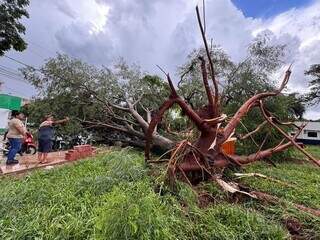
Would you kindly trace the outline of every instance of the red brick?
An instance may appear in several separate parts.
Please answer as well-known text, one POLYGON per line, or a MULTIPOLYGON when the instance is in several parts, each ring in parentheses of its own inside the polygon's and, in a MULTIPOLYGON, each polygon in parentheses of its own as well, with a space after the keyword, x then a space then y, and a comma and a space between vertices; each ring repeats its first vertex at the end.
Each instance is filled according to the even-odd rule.
POLYGON ((76 146, 74 146, 73 149, 77 151, 81 151, 82 150, 82 146, 80 145, 76 146))
POLYGON ((66 155, 66 159, 72 161, 77 160, 83 158, 89 157, 95 155, 96 151, 96 148, 95 148, 90 145, 81 145, 77 146, 73 146, 75 147, 71 150, 70 149, 66 155))
POLYGON ((74 155, 72 153, 68 152, 65 154, 65 159, 69 161, 72 161, 76 160, 74 155))
POLYGON ((74 150, 69 150, 68 153, 70 153, 72 157, 70 157, 74 160, 75 160, 79 159, 81 155, 80 154, 78 151, 74 150))

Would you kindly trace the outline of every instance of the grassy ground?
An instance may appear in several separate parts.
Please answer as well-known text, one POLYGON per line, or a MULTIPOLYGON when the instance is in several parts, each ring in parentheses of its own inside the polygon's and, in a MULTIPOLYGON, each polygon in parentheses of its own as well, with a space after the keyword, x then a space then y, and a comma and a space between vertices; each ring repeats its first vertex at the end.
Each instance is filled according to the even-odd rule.
POLYGON ((320 218, 296 209, 293 205, 294 203, 299 204, 320 210, 320 184, 319 169, 313 166, 305 164, 294 164, 286 163, 278 164, 277 167, 270 167, 263 163, 257 163, 246 168, 245 172, 249 173, 256 172, 261 173, 267 176, 270 176, 283 182, 290 183, 293 187, 286 186, 280 183, 261 178, 250 177, 240 180, 247 185, 258 190, 269 193, 280 198, 283 202, 281 204, 273 205, 254 202, 245 203, 246 206, 254 208, 270 219, 276 220, 280 223, 291 221, 297 222, 299 226, 298 232, 302 239, 320 239, 320 218))
MULTIPOLYGON (((305 149, 306 150, 311 153, 312 153, 313 156, 319 159, 320 159, 320 146, 318 145, 307 145, 305 149)), ((305 156, 301 153, 298 151, 296 151, 295 154, 296 157, 299 158, 305 158, 305 156)))
POLYGON ((302 237, 320 239, 320 219, 295 209, 290 203, 301 203, 313 208, 320 208, 319 179, 318 170, 309 165, 285 164, 279 164, 276 168, 260 163, 252 165, 243 171, 248 172, 258 172, 295 184, 295 188, 289 188, 263 179, 253 178, 245 178, 240 181, 254 188, 271 193, 285 200, 283 204, 275 205, 265 204, 248 199, 235 204, 230 202, 230 196, 223 193, 213 184, 206 183, 197 187, 210 193, 214 198, 214 202, 205 208, 199 207, 199 198, 192 189, 184 184, 180 184, 177 192, 173 193, 161 185, 162 178, 160 174, 150 176, 150 171, 143 166, 143 154, 132 150, 123 150, 101 155, 93 159, 85 160, 75 164, 47 171, 38 171, 21 179, 7 177, 0 179, 0 239, 289 239, 290 235, 284 224, 289 218, 302 223, 300 234, 302 237), (162 190, 159 195, 159 185, 162 190))
MULTIPOLYGON (((276 167, 270 166, 263 162, 258 162, 248 166, 244 170, 245 173, 260 173, 281 181, 281 182, 290 184, 291 186, 266 179, 254 177, 243 178, 240 181, 246 185, 258 190, 265 192, 278 197, 283 201, 281 204, 273 205, 267 204, 265 205, 260 202, 248 202, 243 205, 254 208, 260 212, 269 219, 272 219, 281 223, 290 221, 298 224, 298 236, 302 239, 320 239, 320 218, 296 209, 293 204, 299 204, 316 209, 320 209, 320 176, 319 178, 320 169, 317 167, 308 163, 309 161, 292 163, 293 162, 286 162, 278 163, 276 167)), ((315 157, 320 159, 320 146, 307 146, 306 150, 311 153, 315 157)), ((295 152, 295 158, 301 159, 305 157, 299 152, 295 152)))

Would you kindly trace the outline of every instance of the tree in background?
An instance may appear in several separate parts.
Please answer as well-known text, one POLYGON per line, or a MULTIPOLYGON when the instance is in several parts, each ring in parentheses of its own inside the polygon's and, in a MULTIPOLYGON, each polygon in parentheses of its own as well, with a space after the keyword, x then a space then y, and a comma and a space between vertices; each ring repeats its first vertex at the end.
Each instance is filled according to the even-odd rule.
POLYGON ((288 94, 289 108, 289 115, 290 115, 298 119, 299 120, 303 120, 303 116, 306 110, 304 98, 303 96, 299 95, 300 94, 295 92, 293 93, 288 94))
POLYGON ((310 89, 310 93, 308 95, 307 93, 306 100, 311 103, 310 104, 314 105, 320 103, 320 64, 315 64, 310 66, 309 70, 306 71, 305 74, 306 75, 311 77, 312 79, 309 84, 310 89))
MULTIPOLYGON (((60 117, 69 116, 73 119, 69 125, 68 129, 62 129, 65 131, 74 134, 84 128, 95 131, 105 142, 111 142, 120 141, 135 146, 144 147, 144 136, 151 120, 152 109, 157 108, 160 103, 169 92, 167 85, 159 77, 146 74, 142 72, 138 66, 134 65, 130 66, 121 60, 111 68, 104 67, 100 68, 87 64, 79 60, 71 58, 66 55, 59 55, 56 57, 48 60, 40 70, 36 70, 32 68, 26 68, 22 70, 25 77, 39 91, 39 96, 33 103, 28 106, 28 109, 31 120, 38 124, 42 116, 48 113, 52 113, 60 117)), ((166 150, 173 146, 172 140, 155 132, 153 135, 156 147, 166 150)))
POLYGON ((24 26, 19 20, 23 17, 30 17, 26 9, 29 4, 29 0, 4 0, 0 2, 0 56, 5 54, 4 53, 12 48, 17 51, 21 51, 26 50, 27 44, 20 35, 24 34, 26 30, 24 26))

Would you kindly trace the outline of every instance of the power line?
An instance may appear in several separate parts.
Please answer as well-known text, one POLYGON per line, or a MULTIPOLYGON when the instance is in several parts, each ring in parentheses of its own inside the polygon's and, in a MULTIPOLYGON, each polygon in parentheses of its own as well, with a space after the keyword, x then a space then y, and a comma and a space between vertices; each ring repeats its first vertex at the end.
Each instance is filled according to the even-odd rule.
POLYGON ((19 81, 25 83, 29 83, 27 81, 21 78, 18 78, 5 72, 2 72, 0 69, 0 75, 7 77, 9 79, 19 81))
POLYGON ((0 75, 7 77, 9 79, 15 80, 18 81, 25 83, 27 83, 29 82, 24 79, 22 74, 15 70, 6 66, 2 65, 0 65, 0 75))
MULTIPOLYGON (((38 69, 30 65, 16 59, 5 55, 3 56, 5 57, 24 66, 28 67, 32 69, 40 72, 40 73, 42 72, 38 69)), ((2 71, 2 73, 0 68, 0 70, 0 74, 17 81, 20 81, 26 83, 30 84, 29 83, 29 82, 24 79, 16 78, 16 77, 11 75, 7 73, 2 71)))
POLYGON ((32 69, 38 70, 36 68, 32 66, 22 62, 18 60, 13 58, 6 55, 2 55, 5 57, 13 61, 18 63, 27 67, 34 68, 32 69))
POLYGON ((7 70, 6 68, 0 67, 0 71, 9 75, 11 75, 17 77, 23 77, 23 75, 18 72, 15 72, 7 70))
POLYGON ((5 68, 1 67, 1 64, 0 66, 0 70, 9 74, 11 74, 19 77, 23 76, 18 72, 16 72, 8 70, 5 68))
POLYGON ((17 77, 9 73, 5 72, 0 69, 0 74, 13 78, 15 78, 17 77))
MULTIPOLYGON (((42 72, 41 70, 34 67, 23 62, 18 60, 11 57, 9 57, 5 55, 4 56, 11 60, 16 62, 20 64, 28 67, 33 69, 34 70, 40 72, 38 73, 42 73, 42 72)), ((64 79, 66 78, 62 75, 56 75, 60 78, 64 79)))
MULTIPOLYGON (((2 55, 5 57, 13 61, 22 65, 30 68, 41 73, 43 72, 41 70, 34 67, 28 64, 14 58, 10 57, 6 55, 2 55)), ((12 75, 2 71, 2 73, 0 68, 0 70, 0 75, 3 75, 14 80, 19 81, 26 83, 30 83, 28 81, 16 78, 17 77, 13 76, 12 75)), ((58 74, 57 77, 59 77, 61 79, 65 79, 65 76, 61 75, 58 74)))
POLYGON ((7 69, 12 71, 16 71, 16 69, 11 68, 0 64, 0 66, 7 69))

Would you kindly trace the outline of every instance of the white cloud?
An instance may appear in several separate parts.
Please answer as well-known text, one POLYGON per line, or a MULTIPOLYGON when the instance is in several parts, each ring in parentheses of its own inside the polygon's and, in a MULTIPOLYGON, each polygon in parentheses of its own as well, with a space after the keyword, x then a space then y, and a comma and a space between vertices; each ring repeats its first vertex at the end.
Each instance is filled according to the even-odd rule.
MULTIPOLYGON (((304 75, 304 71, 308 69, 311 64, 320 63, 320 1, 315 1, 314 4, 304 8, 296 9, 292 9, 262 23, 254 33, 267 29, 273 32, 279 42, 287 44, 288 55, 287 53, 287 63, 293 62, 293 71, 291 79, 289 83, 289 90, 301 93, 308 92, 308 78, 304 75)), ((314 107, 307 112, 306 117, 314 119, 320 119, 320 108, 314 107)))
MULTIPOLYGON (((158 64, 173 73, 179 65, 184 62, 186 57, 191 50, 202 46, 201 37, 197 24, 195 12, 195 5, 201 1, 193 0, 75 0, 33 0, 29 9, 31 18, 25 21, 27 28, 26 38, 29 43, 29 49, 22 53, 10 53, 10 55, 31 65, 41 65, 44 59, 54 55, 56 51, 64 52, 70 55, 98 65, 108 65, 117 57, 122 56, 130 62, 135 62, 141 65, 143 69, 153 73, 159 73, 155 65, 158 64)), ((206 0, 207 34, 208 38, 212 37, 215 43, 220 45, 236 62, 245 56, 247 46, 257 33, 267 29, 273 33, 273 41, 287 44, 288 53, 286 60, 289 64, 294 61, 292 79, 289 85, 292 90, 301 92, 307 90, 307 82, 304 72, 311 64, 320 62, 320 1, 318 0, 308 7, 290 10, 270 19, 260 19, 246 18, 241 11, 234 6, 230 0, 206 0)), ((10 64, 6 60, 0 59, 0 63, 10 64)), ((315 112, 311 115, 320 118, 315 112)), ((10 83, 12 88, 16 83, 10 83)))
MULTIPOLYGON (((182 64, 192 49, 202 46, 201 37, 197 24, 195 10, 196 1, 179 0, 175 1, 163 0, 148 1, 134 0, 129 1, 123 0, 117 1, 101 0, 98 3, 108 8, 108 12, 105 22, 104 31, 92 36, 86 31, 90 25, 88 21, 77 22, 73 22, 65 26, 56 33, 56 37, 62 49, 76 56, 80 56, 89 61, 96 64, 101 63, 106 64, 116 57, 122 56, 130 62, 138 62, 145 69, 152 72, 157 71, 156 64, 159 64, 169 71, 174 72, 177 66, 182 64)), ((211 0, 207 2, 207 33, 208 37, 213 37, 214 42, 222 46, 234 59, 238 60, 245 55, 247 44, 252 40, 252 32, 260 21, 249 18, 245 18, 243 14, 234 6, 230 0, 211 0)))

